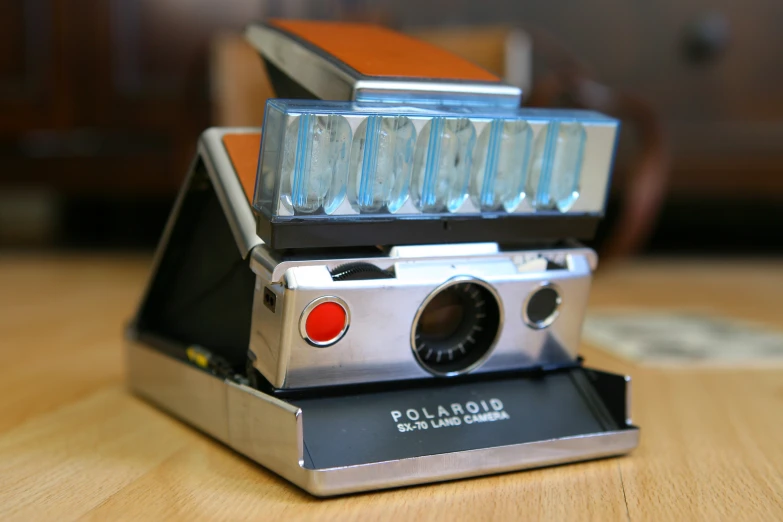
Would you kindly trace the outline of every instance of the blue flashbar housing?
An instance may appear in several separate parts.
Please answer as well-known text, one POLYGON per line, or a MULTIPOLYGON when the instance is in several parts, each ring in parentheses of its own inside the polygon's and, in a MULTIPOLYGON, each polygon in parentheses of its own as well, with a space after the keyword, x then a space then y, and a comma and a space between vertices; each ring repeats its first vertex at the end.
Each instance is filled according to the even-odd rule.
POLYGON ((275 248, 360 245, 484 241, 518 242, 534 239, 592 236, 596 220, 603 215, 619 124, 617 120, 591 111, 465 106, 452 107, 375 104, 353 102, 273 99, 267 102, 254 200, 261 237, 275 248), (390 233, 394 223, 404 223, 406 234, 390 233), (319 234, 326 234, 328 241, 319 240, 319 234), (428 223, 423 229, 410 225, 428 223), (305 224, 311 228, 302 234, 305 224))

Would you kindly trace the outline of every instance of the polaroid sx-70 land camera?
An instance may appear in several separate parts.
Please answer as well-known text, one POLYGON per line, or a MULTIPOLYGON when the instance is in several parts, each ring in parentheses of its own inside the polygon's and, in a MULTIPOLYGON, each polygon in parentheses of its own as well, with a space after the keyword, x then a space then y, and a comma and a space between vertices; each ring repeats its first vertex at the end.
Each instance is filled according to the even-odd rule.
POLYGON ((626 453, 638 444, 638 429, 629 422, 629 379, 582 367, 577 351, 596 254, 575 241, 591 238, 604 209, 619 122, 591 111, 519 109, 521 92, 479 68, 432 46, 375 26, 313 22, 272 21, 249 26, 246 37, 262 56, 279 99, 267 101, 263 129, 207 129, 161 241, 148 287, 128 333, 128 374, 131 390, 311 493, 325 496, 519 470, 626 453))

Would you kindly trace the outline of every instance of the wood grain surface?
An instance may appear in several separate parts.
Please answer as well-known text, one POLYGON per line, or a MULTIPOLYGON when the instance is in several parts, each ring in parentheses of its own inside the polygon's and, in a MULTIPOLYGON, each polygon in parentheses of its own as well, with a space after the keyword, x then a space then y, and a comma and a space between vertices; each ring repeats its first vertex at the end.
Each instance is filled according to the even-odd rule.
MULTIPOLYGON (((121 331, 143 288, 150 261, 147 257, 55 257, 5 254, 0 261, 0 520, 310 520, 371 521, 424 519, 429 520, 783 520, 783 369, 753 370, 656 369, 636 367, 587 345, 582 349, 589 365, 633 375, 633 420, 642 427, 641 446, 628 457, 326 500, 315 499, 236 453, 128 394, 122 380, 121 331)), ((617 306, 694 308, 760 321, 783 330, 783 262, 706 263, 694 262, 641 263, 601 268, 590 299, 593 307, 617 306)))

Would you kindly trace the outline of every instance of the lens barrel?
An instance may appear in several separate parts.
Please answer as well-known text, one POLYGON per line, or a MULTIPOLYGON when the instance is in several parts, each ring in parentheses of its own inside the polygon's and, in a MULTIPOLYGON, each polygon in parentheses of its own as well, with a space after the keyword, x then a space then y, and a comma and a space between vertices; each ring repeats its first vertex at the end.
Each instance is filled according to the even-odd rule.
POLYGON ((499 299, 492 287, 480 280, 465 277, 451 280, 430 294, 419 309, 414 320, 411 342, 417 360, 428 372, 441 376, 452 376, 467 372, 478 366, 489 354, 499 334, 502 321, 502 313, 499 299))

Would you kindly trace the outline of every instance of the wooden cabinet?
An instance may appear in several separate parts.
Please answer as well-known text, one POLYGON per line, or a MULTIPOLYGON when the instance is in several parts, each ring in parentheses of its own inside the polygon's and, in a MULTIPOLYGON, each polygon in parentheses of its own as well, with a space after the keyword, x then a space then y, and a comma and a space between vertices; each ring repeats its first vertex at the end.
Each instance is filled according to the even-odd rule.
POLYGON ((55 44, 53 30, 53 6, 50 0, 6 0, 0 4, 0 132, 7 133, 53 125, 56 119, 58 99, 62 100, 63 96, 57 94, 55 86, 63 72, 56 67, 55 44))
POLYGON ((783 53, 783 31, 783 2, 772 0, 750 0, 742 2, 719 0, 708 2, 669 0, 630 3, 617 0, 575 3, 574 9, 555 10, 551 3, 539 2, 531 4, 526 24, 548 29, 591 68, 603 83, 640 94, 655 106, 663 118, 672 146, 673 157, 671 183, 672 192, 686 196, 714 198, 783 197, 783 53))
POLYGON ((211 1, 103 0, 4 0, 0 5, 0 183, 19 185, 47 185, 66 195, 131 196, 142 194, 173 194, 181 181, 200 132, 209 125, 210 103, 207 69, 207 50, 211 36, 218 30, 239 29, 259 11, 252 1, 234 1, 228 10, 211 1))

